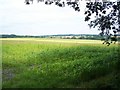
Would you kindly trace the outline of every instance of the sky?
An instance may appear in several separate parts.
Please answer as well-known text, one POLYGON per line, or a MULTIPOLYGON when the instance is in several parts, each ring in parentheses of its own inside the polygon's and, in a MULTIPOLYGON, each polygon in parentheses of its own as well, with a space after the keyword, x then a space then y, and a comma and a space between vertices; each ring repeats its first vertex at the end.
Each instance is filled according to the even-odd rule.
POLYGON ((99 34, 98 30, 96 29, 90 29, 87 22, 84 21, 85 2, 83 1, 80 3, 81 7, 81 11, 79 12, 76 11, 68 6, 67 6, 63 8, 53 5, 46 5, 43 3, 37 3, 37 1, 33 2, 33 4, 29 5, 25 5, 24 0, 0 0, 0 34, 8 34, 25 35, 47 35, 64 34, 99 34))

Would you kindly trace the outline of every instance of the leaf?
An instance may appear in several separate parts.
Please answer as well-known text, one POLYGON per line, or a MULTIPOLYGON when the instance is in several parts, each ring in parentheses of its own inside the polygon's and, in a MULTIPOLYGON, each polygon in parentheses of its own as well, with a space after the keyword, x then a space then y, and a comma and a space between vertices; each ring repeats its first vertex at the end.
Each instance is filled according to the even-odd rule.
POLYGON ((106 13, 105 9, 102 13, 105 14, 106 14, 106 13))
POLYGON ((87 14, 87 12, 86 10, 84 14, 87 14))
POLYGON ((48 4, 47 0, 45 3, 46 4, 48 4))
POLYGON ((90 8, 90 6, 88 5, 85 6, 88 8, 90 8))
POLYGON ((79 9, 79 7, 75 7, 75 11, 78 11, 79 9))
POLYGON ((101 30, 104 31, 105 29, 105 27, 101 27, 101 30))
POLYGON ((103 15, 99 14, 99 18, 100 17, 103 15))
POLYGON ((111 29, 110 25, 108 28, 111 29))
POLYGON ((59 5, 57 6, 62 7, 62 4, 60 3, 57 4, 59 5))
POLYGON ((55 2, 56 5, 58 5, 58 2, 55 2))
POLYGON ((117 5, 113 5, 113 8, 116 9, 117 9, 117 5))
POLYGON ((118 32, 114 30, 113 32, 116 33, 118 32))
POLYGON ((85 17, 85 21, 87 21, 91 18, 88 16, 87 16, 85 17))
POLYGON ((89 13, 88 16, 91 16, 91 13, 89 13))
POLYGON ((112 21, 112 24, 115 24, 115 21, 112 21))
POLYGON ((92 13, 94 13, 94 10, 92 10, 92 13))
POLYGON ((116 16, 116 13, 113 13, 114 16, 116 16))
POLYGON ((112 27, 112 29, 115 29, 115 27, 112 27))
POLYGON ((90 10, 86 11, 89 13, 90 13, 90 10))
POLYGON ((26 5, 29 5, 31 3, 27 2, 26 1, 26 5))
POLYGON ((71 2, 67 2, 68 5, 71 5, 71 2))

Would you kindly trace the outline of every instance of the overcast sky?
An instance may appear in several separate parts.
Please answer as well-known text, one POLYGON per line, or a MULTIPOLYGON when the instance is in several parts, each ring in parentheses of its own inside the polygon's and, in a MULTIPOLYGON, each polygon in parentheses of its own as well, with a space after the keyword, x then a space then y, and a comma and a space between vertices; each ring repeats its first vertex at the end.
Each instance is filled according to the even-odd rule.
POLYGON ((89 29, 88 25, 87 25, 88 23, 84 21, 84 14, 85 6, 85 2, 82 2, 81 5, 81 12, 77 12, 73 9, 68 6, 61 8, 57 6, 53 5, 48 6, 43 3, 37 3, 36 0, 35 0, 34 4, 30 5, 25 5, 24 0, 0 0, 0 34, 9 34, 26 35, 45 35, 62 34, 98 34, 99 32, 95 29, 89 29))

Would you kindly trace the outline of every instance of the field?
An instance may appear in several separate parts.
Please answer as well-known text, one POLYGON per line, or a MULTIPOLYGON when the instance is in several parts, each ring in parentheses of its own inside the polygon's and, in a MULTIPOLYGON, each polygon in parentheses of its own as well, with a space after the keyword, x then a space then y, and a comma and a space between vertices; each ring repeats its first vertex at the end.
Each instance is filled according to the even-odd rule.
POLYGON ((102 44, 102 41, 92 40, 78 40, 56 39, 49 39, 21 38, 7 38, 9 39, 0 39, 1 40, 2 40, 2 79, 3 79, 2 83, 2 87, 5 88, 118 88, 120 85, 120 64, 120 60, 118 55, 120 55, 119 48, 118 44, 107 46, 102 44))

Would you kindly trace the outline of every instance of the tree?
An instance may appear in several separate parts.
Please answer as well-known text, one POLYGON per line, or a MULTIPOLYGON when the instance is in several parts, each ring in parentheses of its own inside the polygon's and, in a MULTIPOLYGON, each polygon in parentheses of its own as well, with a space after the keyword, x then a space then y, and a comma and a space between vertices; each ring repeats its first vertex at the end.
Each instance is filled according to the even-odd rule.
POLYGON ((94 14, 95 14, 95 19, 90 21, 90 22, 89 26, 94 28, 97 27, 99 28, 97 29, 101 31, 100 35, 102 36, 106 36, 105 41, 104 40, 103 44, 105 43, 109 46, 112 41, 115 41, 116 43, 117 39, 117 34, 119 34, 120 30, 120 1, 116 1, 114 2, 92 2, 86 3, 86 6, 87 10, 85 12, 86 18, 85 16, 85 21, 89 21, 91 16, 94 14), (111 30, 112 32, 109 31, 111 30), (113 31, 113 35, 112 33, 113 31))
MULTIPOLYGON (((86 9, 84 15, 85 13, 85 21, 89 21, 90 23, 88 24, 90 28, 94 28, 97 27, 100 32, 101 30, 100 35, 104 37, 105 37, 104 43, 102 44, 106 43, 109 46, 112 41, 116 41, 117 39, 117 34, 119 34, 120 30, 120 0, 118 1, 119 0, 112 2, 111 2, 107 0, 103 0, 100 2, 99 0, 95 0, 93 3, 91 0, 86 1, 86 9), (93 21, 91 17, 93 17, 94 15, 94 19, 93 21)), ((79 5, 80 1, 78 0, 73 0, 75 1, 69 0, 45 0, 47 1, 41 0, 36 0, 39 2, 43 2, 47 5, 55 4, 56 5, 60 7, 65 7, 66 5, 71 6, 74 10, 79 12, 80 10, 80 3, 79 5)), ((25 0, 25 2, 27 5, 31 4, 30 2, 34 3, 33 2, 33 0, 25 0)))

